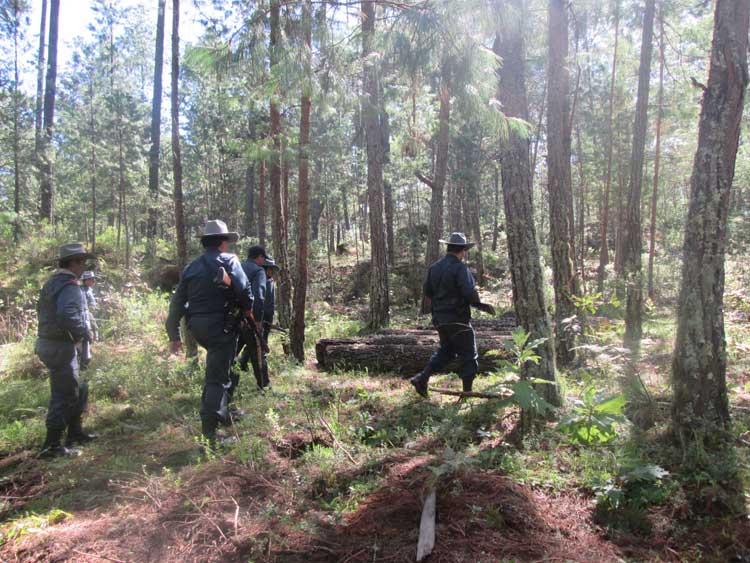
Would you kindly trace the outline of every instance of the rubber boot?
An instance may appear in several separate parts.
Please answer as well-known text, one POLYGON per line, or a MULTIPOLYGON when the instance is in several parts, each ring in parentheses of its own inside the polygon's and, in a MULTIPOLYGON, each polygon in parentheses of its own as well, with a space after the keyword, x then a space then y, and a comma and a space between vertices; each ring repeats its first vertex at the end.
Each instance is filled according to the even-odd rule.
POLYGON ((469 379, 462 379, 462 388, 463 392, 470 392, 472 391, 473 383, 473 378, 469 379))
POLYGON ((416 392, 422 397, 427 398, 428 396, 428 385, 429 375, 425 374, 425 372, 421 372, 409 379, 409 381, 414 387, 416 392))
POLYGON ((65 446, 68 447, 75 445, 75 444, 84 445, 98 438, 100 436, 96 433, 84 431, 82 427, 82 420, 80 415, 72 420, 69 425, 65 446))
POLYGON ((209 451, 216 452, 216 434, 218 423, 217 419, 202 419, 202 433, 205 440, 208 444, 209 451))
POLYGON ((64 447, 61 443, 61 441, 63 430, 57 429, 49 429, 48 427, 46 438, 41 450, 39 457, 47 459, 66 456, 73 456, 80 455, 80 451, 76 449, 64 447))

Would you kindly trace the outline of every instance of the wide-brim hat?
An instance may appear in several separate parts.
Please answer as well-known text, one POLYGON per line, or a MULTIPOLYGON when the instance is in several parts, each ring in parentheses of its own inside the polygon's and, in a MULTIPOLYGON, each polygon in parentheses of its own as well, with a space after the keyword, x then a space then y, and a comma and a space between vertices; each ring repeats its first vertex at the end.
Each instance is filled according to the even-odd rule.
POLYGON ((266 256, 263 264, 261 265, 265 268, 269 268, 273 269, 280 270, 281 268, 275 261, 273 258, 266 256))
POLYGON ((468 241, 464 233, 459 232, 455 232, 450 235, 448 240, 439 239, 439 242, 448 245, 456 246, 460 246, 468 250, 476 244, 468 241))
POLYGON ((252 245, 248 250, 247 254, 249 259, 254 259, 262 255, 264 259, 268 258, 265 247, 262 245, 252 245))
POLYGON ((60 261, 76 257, 81 257, 87 260, 92 259, 96 259, 96 255, 87 252, 83 244, 79 243, 69 243, 59 247, 58 261, 60 261))
POLYGON ((203 234, 199 236, 202 239, 209 237, 224 237, 230 242, 236 242, 239 238, 239 233, 229 231, 225 222, 220 220, 211 220, 206 222, 203 234))

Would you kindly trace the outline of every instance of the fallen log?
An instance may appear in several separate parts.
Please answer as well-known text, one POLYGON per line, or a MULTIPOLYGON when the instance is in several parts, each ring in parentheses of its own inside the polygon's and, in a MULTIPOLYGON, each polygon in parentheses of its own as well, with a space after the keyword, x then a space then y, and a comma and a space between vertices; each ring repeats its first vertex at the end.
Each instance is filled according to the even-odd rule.
MULTIPOLYGON (((316 351, 319 367, 326 370, 343 369, 365 369, 377 373, 394 373, 404 375, 414 374, 422 370, 438 347, 438 336, 415 337, 391 337, 360 339, 321 340, 316 345, 316 351)), ((504 348, 508 338, 504 336, 485 337, 480 334, 477 339, 480 372, 489 372, 494 371, 500 358, 510 358, 511 354, 504 348), (497 351, 498 356, 487 355, 491 351, 497 351)), ((460 363, 456 360, 446 366, 445 372, 456 372, 460 363)))

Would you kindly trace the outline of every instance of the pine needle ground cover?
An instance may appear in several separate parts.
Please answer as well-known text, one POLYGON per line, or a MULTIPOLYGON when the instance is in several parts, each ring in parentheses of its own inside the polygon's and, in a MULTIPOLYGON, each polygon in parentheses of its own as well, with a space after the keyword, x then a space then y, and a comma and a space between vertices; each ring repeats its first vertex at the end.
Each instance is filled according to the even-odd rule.
MULTIPOLYGON (((750 537, 746 515, 748 446, 747 365, 743 355, 750 329, 737 306, 727 313, 735 447, 722 452, 678 449, 667 436, 669 349, 674 329, 666 310, 654 309, 646 325, 645 346, 637 369, 651 402, 622 401, 624 371, 617 346, 623 323, 599 318, 588 323, 584 361, 563 375, 567 401, 558 419, 521 436, 518 407, 498 401, 471 399, 456 403, 455 398, 434 394, 425 402, 399 377, 355 371, 319 372, 311 358, 303 366, 284 361, 280 339, 272 340, 271 367, 273 390, 263 394, 253 391, 251 374, 244 374, 237 403, 248 415, 221 433, 233 439, 226 451, 214 456, 200 454, 198 403, 202 379, 202 362, 168 357, 162 329, 167 296, 157 293, 110 296, 117 320, 108 325, 87 375, 94 396, 86 424, 102 432, 104 438, 86 447, 79 458, 49 462, 34 457, 43 437, 48 384, 44 370, 33 355, 31 338, 3 347, 0 395, 0 475, 1 559, 12 561, 414 561, 422 501, 431 486, 438 491, 435 560, 457 562, 535 561, 541 559, 585 561, 722 561, 747 554, 750 537)), ((311 316, 313 337, 353 336, 361 329, 357 309, 318 307, 311 316)), ((495 390, 509 375, 503 371, 478 379, 477 390, 495 390)), ((437 376, 435 387, 458 388, 455 376, 437 376)), ((409 314, 395 323, 415 324, 409 314)), ((308 359, 315 340, 308 338, 308 359)))

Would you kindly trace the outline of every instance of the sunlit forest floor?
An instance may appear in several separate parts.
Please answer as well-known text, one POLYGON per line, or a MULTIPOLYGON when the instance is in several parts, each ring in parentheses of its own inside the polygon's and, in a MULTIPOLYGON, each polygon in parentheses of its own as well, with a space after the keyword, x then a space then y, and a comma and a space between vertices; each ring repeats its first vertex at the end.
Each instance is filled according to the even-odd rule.
MULTIPOLYGON (((621 392, 626 362, 621 348, 622 321, 595 316, 589 318, 577 367, 562 374, 566 400, 561 418, 522 438, 517 431, 518 409, 479 399, 460 401, 435 394, 423 401, 403 379, 356 371, 328 373, 318 371, 311 356, 317 338, 356 334, 362 324, 357 303, 334 307, 315 300, 309 309, 308 363, 302 367, 283 361, 280 336, 272 336, 272 392, 256 392, 252 375, 244 374, 237 403, 248 415, 222 433, 235 441, 219 456, 200 454, 198 405, 202 382, 202 364, 167 356, 163 327, 167 296, 131 287, 110 297, 109 314, 88 377, 93 403, 86 424, 103 435, 78 458, 44 461, 34 457, 43 438, 49 380, 33 352, 33 337, 0 348, 0 561, 145 562, 220 561, 257 562, 414 562, 423 498, 430 487, 437 487, 437 535, 431 562, 566 561, 750 561, 750 523, 747 516, 750 401, 750 324, 748 320, 747 271, 738 268, 728 280, 727 326, 730 364, 729 377, 736 448, 720 455, 695 448, 684 452, 668 439, 669 379, 674 320, 669 307, 650 309, 638 372, 648 400, 627 412, 629 420, 646 420, 641 430, 621 419, 612 427, 599 405, 621 392), (576 438, 575 429, 601 422, 601 435, 587 444, 576 438)), ((395 324, 415 324, 417 316, 406 307, 396 310, 395 324)), ((505 376, 501 373, 479 377, 476 390, 489 389, 505 376)), ((456 376, 438 376, 435 386, 459 389, 456 376)))

